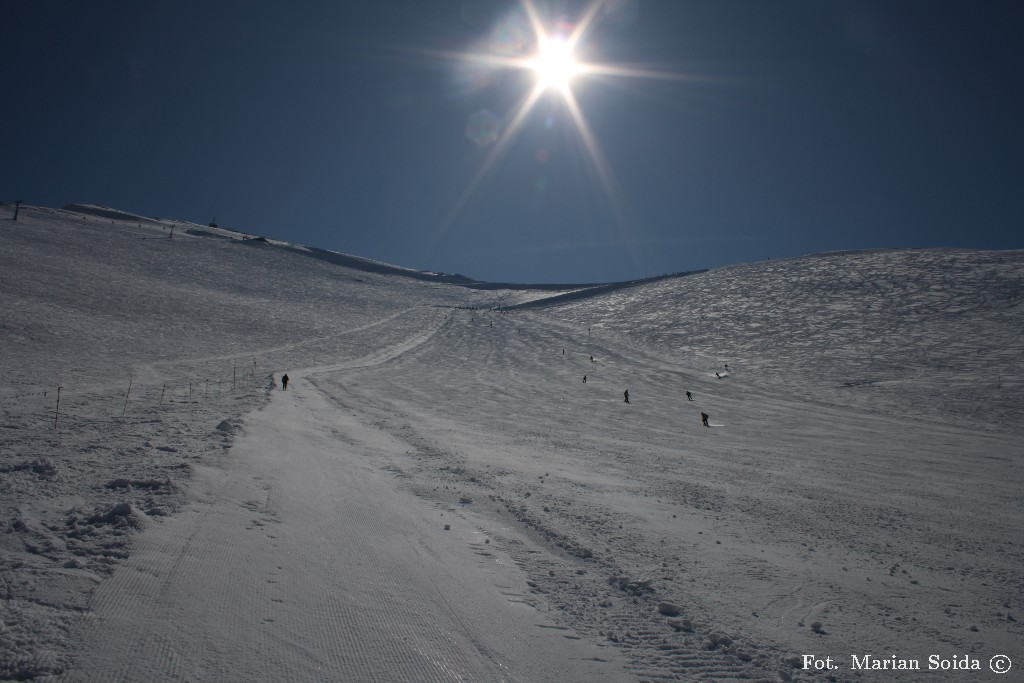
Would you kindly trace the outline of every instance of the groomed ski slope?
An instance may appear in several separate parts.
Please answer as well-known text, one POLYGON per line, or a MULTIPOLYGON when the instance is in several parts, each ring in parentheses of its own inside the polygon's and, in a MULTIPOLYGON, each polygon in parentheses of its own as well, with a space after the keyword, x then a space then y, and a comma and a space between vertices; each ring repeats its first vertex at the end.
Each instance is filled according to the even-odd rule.
POLYGON ((543 630, 560 628, 524 603, 525 577, 502 552, 489 553, 484 530, 459 522, 449 533, 412 493, 398 488, 386 464, 403 455, 405 444, 359 420, 296 377, 290 391, 275 395, 269 406, 249 417, 223 468, 205 470, 198 478, 195 500, 157 533, 142 535, 131 558, 96 593, 94 609, 102 625, 87 641, 72 679, 97 681, 254 680, 448 681, 633 680, 605 659, 614 656, 583 640, 551 640, 543 630))
MULTIPOLYGON (((4 350, 1 504, 11 522, 2 537, 4 590, 0 675, 41 680, 349 680, 353 681, 826 680, 800 668, 798 656, 809 652, 838 660, 837 680, 892 680, 892 672, 849 671, 849 655, 974 657, 985 667, 996 653, 1021 661, 1021 389, 1022 254, 955 251, 851 253, 737 267, 625 289, 569 304, 500 312, 484 309, 534 301, 538 293, 470 290, 332 266, 269 246, 169 233, 169 226, 23 207, 18 223, 0 225, 4 350), (54 430, 53 380, 63 385, 63 414, 54 430), (863 292, 848 283, 879 282, 863 292)), ((979 674, 945 669, 928 680, 972 680, 979 674)))

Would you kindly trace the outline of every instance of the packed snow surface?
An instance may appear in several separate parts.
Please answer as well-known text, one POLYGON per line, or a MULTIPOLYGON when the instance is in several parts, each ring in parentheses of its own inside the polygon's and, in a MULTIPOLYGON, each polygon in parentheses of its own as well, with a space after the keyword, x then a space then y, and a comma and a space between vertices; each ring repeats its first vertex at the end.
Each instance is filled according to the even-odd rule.
POLYGON ((247 235, 89 206, 58 210, 22 206, 16 222, 0 214, 0 510, 0 679, 82 681, 809 681, 978 680, 1001 654, 1014 663, 1008 681, 1024 667, 1024 547, 1024 252, 921 250, 832 253, 727 268, 557 300, 544 290, 479 290, 247 235), (921 665, 920 672, 856 669, 870 662, 921 665), (836 669, 806 668, 806 655, 836 669))

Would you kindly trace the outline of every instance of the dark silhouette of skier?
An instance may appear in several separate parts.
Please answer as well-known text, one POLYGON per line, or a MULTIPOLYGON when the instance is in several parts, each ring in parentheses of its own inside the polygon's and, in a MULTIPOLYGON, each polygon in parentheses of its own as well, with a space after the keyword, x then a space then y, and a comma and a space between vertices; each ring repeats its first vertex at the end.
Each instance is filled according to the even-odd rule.
POLYGON ((690 391, 686 391, 686 396, 689 402, 694 400, 690 391))
POLYGON ((721 374, 720 376, 719 372, 716 372, 716 378, 721 379, 721 374))
POLYGON ((282 390, 287 390, 287 386, 289 379, 288 375, 286 374, 284 375, 283 375, 281 380, 282 384, 282 390))
POLYGON ((629 394, 628 390, 624 390, 624 402, 628 404, 629 402, 630 404, 629 398, 629 394))
POLYGON ((703 426, 708 427, 710 427, 708 420, 709 420, 709 416, 707 413, 701 412, 701 418, 703 426))
POLYGON ((587 383, 587 377, 585 374, 583 377, 583 383, 587 383))
POLYGON ((591 360, 589 361, 594 362, 594 358, 591 354, 590 359, 591 360))

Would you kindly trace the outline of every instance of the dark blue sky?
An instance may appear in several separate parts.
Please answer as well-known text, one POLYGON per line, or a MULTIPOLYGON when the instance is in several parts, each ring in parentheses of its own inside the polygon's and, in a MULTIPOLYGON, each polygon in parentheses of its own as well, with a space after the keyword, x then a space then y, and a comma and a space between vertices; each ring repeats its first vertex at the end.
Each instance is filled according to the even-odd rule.
MULTIPOLYGON (((596 163, 560 94, 546 92, 514 131, 508 132, 517 105, 532 89, 533 75, 518 69, 484 71, 444 54, 489 53, 518 35, 520 3, 495 0, 412 0, 283 2, 182 0, 69 2, 37 0, 5 4, 0 59, 3 93, 0 138, 0 199, 49 206, 93 202, 153 216, 208 222, 408 266, 495 281, 568 282, 617 280, 823 250, 907 246, 1024 247, 1024 58, 1019 41, 1024 12, 1020 2, 705 0, 609 0, 576 49, 582 61, 698 77, 682 79, 579 77, 571 87, 601 155, 596 163), (498 143, 478 145, 466 136, 471 116, 486 109, 510 138, 488 167, 498 143)), ((577 22, 590 2, 536 0, 540 15, 549 21, 577 22)))

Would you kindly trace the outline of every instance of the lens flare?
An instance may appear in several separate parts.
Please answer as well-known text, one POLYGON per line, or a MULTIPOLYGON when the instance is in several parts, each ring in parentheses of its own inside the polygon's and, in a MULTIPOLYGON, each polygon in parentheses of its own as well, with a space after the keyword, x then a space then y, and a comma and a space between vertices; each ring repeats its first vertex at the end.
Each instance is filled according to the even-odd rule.
POLYGON ((494 114, 487 110, 481 110, 471 115, 468 120, 466 128, 466 134, 468 138, 478 146, 484 146, 496 142, 498 138, 499 120, 494 114))

